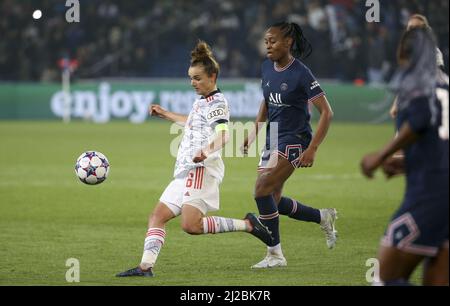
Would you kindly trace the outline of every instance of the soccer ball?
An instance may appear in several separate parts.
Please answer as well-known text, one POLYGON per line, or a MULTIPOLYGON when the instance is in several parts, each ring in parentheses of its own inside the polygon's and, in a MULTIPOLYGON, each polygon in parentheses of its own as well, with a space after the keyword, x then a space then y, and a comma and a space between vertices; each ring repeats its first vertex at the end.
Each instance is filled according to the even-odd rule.
POLYGON ((78 158, 76 162, 75 168, 75 172, 80 181, 86 184, 90 185, 94 185, 102 183, 108 177, 110 165, 105 155, 99 152, 95 151, 88 151, 81 154, 78 158))

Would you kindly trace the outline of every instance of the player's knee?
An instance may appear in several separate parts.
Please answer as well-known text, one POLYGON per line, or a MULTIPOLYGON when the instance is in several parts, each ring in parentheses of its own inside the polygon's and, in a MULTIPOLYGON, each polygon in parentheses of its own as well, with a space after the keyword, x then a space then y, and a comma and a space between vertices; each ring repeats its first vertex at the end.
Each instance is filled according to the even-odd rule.
POLYGON ((196 235, 201 234, 203 233, 202 228, 199 222, 193 222, 189 220, 183 220, 181 224, 183 231, 191 235, 196 235))
POLYGON ((281 192, 277 191, 276 190, 273 194, 273 196, 274 200, 277 205, 280 203, 281 199, 281 192))
POLYGON ((265 196, 273 194, 273 193, 275 189, 275 184, 272 182, 267 178, 262 178, 258 180, 255 187, 255 197, 258 197, 265 196))

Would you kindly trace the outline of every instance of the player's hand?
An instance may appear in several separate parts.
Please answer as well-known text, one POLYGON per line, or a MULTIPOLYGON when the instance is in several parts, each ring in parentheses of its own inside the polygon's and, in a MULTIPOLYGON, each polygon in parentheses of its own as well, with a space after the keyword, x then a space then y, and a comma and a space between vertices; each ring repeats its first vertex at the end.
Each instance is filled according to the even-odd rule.
POLYGON ((150 105, 149 111, 151 116, 157 116, 161 118, 165 118, 165 114, 167 111, 159 105, 153 104, 155 105, 150 105))
POLYGON ((378 153, 371 153, 366 155, 365 155, 361 161, 361 165, 360 163, 362 173, 367 177, 369 178, 373 178, 373 174, 376 169, 381 165, 383 161, 381 159, 378 153))
POLYGON ((404 156, 402 155, 396 155, 394 156, 389 158, 383 162, 382 167, 383 171, 385 175, 388 179, 392 177, 398 175, 403 174, 405 173, 404 156))
POLYGON ((312 167, 315 159, 316 150, 315 150, 310 147, 304 151, 301 155, 299 160, 300 166, 301 167, 312 167))
POLYGON ((240 151, 245 157, 248 153, 248 139, 245 139, 243 144, 240 147, 240 151))
POLYGON ((203 161, 208 158, 207 152, 206 152, 203 150, 199 150, 195 155, 193 159, 194 164, 195 163, 199 163, 203 161))

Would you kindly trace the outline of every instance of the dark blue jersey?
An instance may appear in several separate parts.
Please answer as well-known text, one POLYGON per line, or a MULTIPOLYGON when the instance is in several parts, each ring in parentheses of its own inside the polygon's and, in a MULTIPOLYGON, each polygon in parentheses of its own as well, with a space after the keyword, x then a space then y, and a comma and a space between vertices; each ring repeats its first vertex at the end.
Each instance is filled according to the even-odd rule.
POLYGON ((448 111, 449 88, 448 83, 439 85, 436 92, 436 96, 432 99, 425 97, 416 98, 411 101, 399 101, 398 109, 397 128, 399 128, 407 121, 414 132, 419 135, 419 139, 414 143, 405 149, 405 159, 407 182, 406 198, 415 199, 428 197, 448 194, 449 172, 449 158, 448 127, 449 122, 448 111))
POLYGON ((309 69, 301 62, 296 58, 287 66, 281 70, 275 68, 275 64, 270 60, 266 60, 262 65, 262 88, 268 111, 267 137, 269 137, 271 128, 270 123, 278 123, 278 139, 279 143, 301 143, 307 146, 312 138, 312 130, 310 124, 310 119, 309 102, 325 94, 309 69))

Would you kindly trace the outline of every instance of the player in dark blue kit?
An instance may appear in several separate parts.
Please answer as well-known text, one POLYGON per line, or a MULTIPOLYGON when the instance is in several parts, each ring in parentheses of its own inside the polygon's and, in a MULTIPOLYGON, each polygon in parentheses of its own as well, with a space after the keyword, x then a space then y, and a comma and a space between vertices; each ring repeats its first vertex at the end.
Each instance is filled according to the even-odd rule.
POLYGON ((388 177, 404 172, 406 176, 406 192, 401 206, 393 216, 382 240, 378 257, 380 264, 380 281, 387 285, 407 285, 411 274, 421 261, 425 260, 423 279, 423 285, 448 285, 449 261, 448 251, 449 217, 449 151, 449 82, 448 77, 436 67, 436 44, 431 30, 426 28, 416 28, 406 32, 401 39, 398 54, 400 70, 394 83, 398 97, 398 108, 397 121, 398 135, 379 152, 366 155, 361 162, 362 172, 371 179, 375 170, 381 166, 388 177), (385 166, 384 164, 398 149, 404 149, 405 155, 403 164, 385 166))
POLYGON ((256 121, 256 130, 244 141, 243 148, 244 154, 259 130, 260 124, 267 121, 267 136, 265 149, 262 154, 255 186, 255 198, 260 215, 261 222, 269 228, 274 239, 268 246, 267 256, 251 268, 265 268, 283 266, 288 265, 281 249, 279 229, 279 214, 288 216, 294 219, 320 224, 326 235, 328 248, 333 248, 336 241, 336 232, 334 226, 336 215, 336 209, 317 209, 304 205, 293 199, 281 196, 284 183, 298 167, 312 167, 318 148, 326 136, 333 114, 330 106, 319 84, 310 71, 299 59, 307 57, 311 52, 311 46, 304 36, 301 27, 294 23, 283 22, 272 25, 265 34, 265 42, 268 59, 262 64, 262 86, 264 97, 256 121), (310 115, 309 106, 312 102, 320 114, 317 131, 313 136, 310 124, 310 115))

